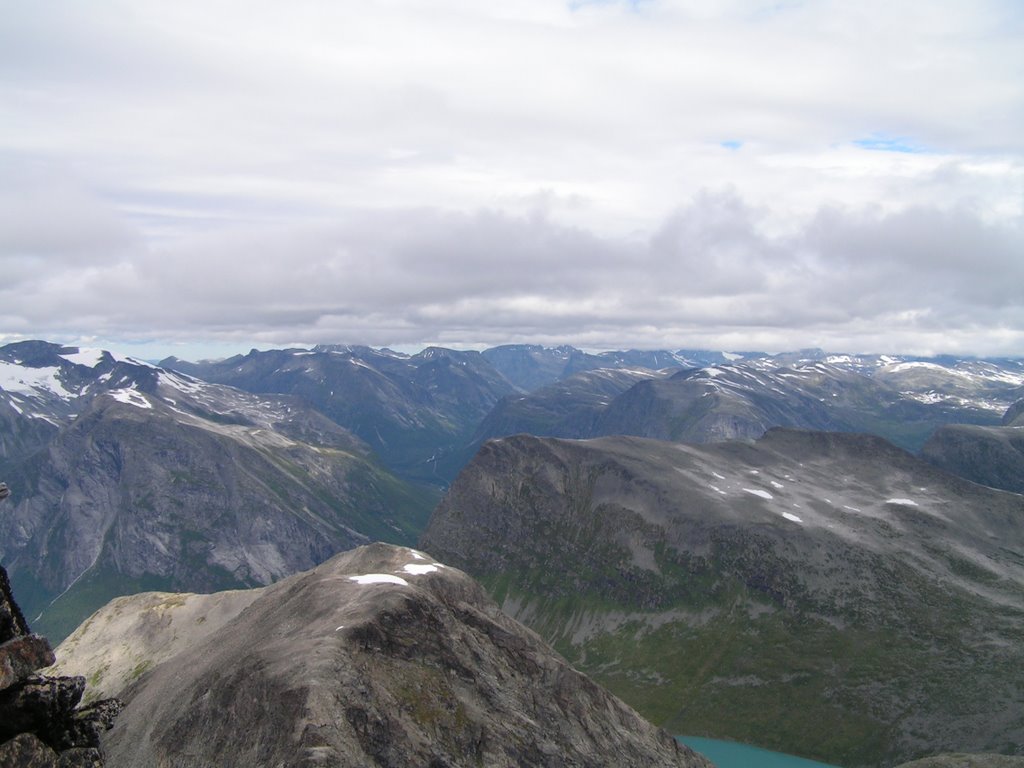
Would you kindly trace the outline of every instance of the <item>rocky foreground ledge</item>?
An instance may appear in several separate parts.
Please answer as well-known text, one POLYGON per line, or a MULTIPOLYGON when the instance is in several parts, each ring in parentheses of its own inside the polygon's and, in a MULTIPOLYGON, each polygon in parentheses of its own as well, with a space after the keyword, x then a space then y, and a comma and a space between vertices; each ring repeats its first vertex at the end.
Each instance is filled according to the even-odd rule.
POLYGON ((133 663, 153 666, 122 690, 126 708, 104 741, 111 766, 396 766, 512 766, 710 768, 710 764, 571 667, 532 632, 504 615, 469 576, 407 548, 375 544, 338 555, 315 569, 257 591, 249 604, 211 596, 141 596, 108 604, 62 646, 73 647, 63 666, 70 668, 94 648, 132 646, 134 632, 156 656, 133 663), (209 620, 219 626, 209 632, 203 602, 210 601, 209 620), (192 626, 194 641, 182 643, 192 626))
POLYGON ((0 567, 0 765, 4 768, 95 767, 103 765, 99 734, 108 728, 120 710, 120 703, 115 700, 99 701, 88 707, 78 708, 85 688, 85 678, 78 676, 47 677, 35 673, 55 662, 54 654, 46 638, 31 633, 11 590, 6 570, 0 567))

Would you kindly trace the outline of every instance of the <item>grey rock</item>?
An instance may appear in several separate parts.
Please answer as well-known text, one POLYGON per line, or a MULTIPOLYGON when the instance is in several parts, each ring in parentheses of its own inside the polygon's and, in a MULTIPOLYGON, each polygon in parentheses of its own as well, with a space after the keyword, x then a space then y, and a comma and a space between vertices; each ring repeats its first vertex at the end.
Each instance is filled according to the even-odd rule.
POLYGON ((1016 402, 1008 408, 1003 418, 1002 426, 1024 426, 1024 399, 1016 402))
POLYGON ((513 437, 488 442, 451 487, 420 542, 423 549, 481 579, 506 611, 538 631, 574 664, 653 720, 675 732, 728 738, 847 766, 888 764, 930 751, 991 751, 1024 741, 1024 526, 1024 497, 975 485, 942 472, 878 437, 775 429, 760 439, 700 446, 621 437, 582 441, 513 437))
POLYGON ((1017 493, 1024 493, 1024 428, 1018 426, 984 427, 965 425, 952 425, 939 428, 924 445, 921 452, 922 457, 936 466, 976 483, 1017 493))
POLYGON ((28 635, 13 638, 0 645, 0 690, 6 689, 15 683, 26 678, 29 674, 54 663, 55 657, 50 644, 46 638, 38 635, 28 635))
MULTIPOLYGON (((571 667, 530 631, 503 615, 475 582, 462 573, 405 548, 374 544, 339 555, 312 570, 259 590, 259 597, 232 619, 143 674, 124 691, 126 708, 105 740, 110 766, 282 765, 379 766, 679 766, 706 767, 709 763, 655 727, 571 667)), ((110 624, 100 612, 90 623, 90 632, 102 633, 110 624)))
POLYGON ((100 751, 95 748, 75 748, 58 753, 53 750, 33 734, 26 733, 0 744, 0 768, 102 768, 103 762, 100 751))

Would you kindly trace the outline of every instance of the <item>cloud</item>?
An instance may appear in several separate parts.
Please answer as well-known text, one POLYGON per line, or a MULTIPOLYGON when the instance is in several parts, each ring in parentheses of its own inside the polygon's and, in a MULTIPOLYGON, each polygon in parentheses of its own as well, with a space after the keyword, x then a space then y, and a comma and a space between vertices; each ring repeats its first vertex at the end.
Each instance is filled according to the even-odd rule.
POLYGON ((1024 174, 1023 13, 1013 0, 956 0, 927 9, 911 2, 578 2, 534 0, 505 4, 442 0, 430 6, 369 0, 356 6, 308 0, 284 6, 267 2, 107 0, 89 5, 60 0, 9 8, 0 31, 0 233, 0 333, 264 342, 497 343, 511 340, 568 341, 591 346, 807 346, 1024 352, 1019 287, 1024 174))
POLYGON ((974 352, 1008 352, 1023 342, 1024 303, 1017 286, 1024 284, 1024 235, 1020 227, 988 222, 972 210, 911 209, 893 214, 877 209, 824 208, 788 234, 772 233, 770 212, 748 204, 734 191, 704 192, 669 215, 648 239, 611 237, 559 223, 544 215, 514 216, 492 210, 458 213, 428 209, 353 212, 328 224, 201 235, 103 262, 53 262, 47 276, 6 295, 5 327, 60 335, 85 326, 104 337, 261 341, 265 343, 359 341, 373 344, 410 345, 419 343, 494 344, 509 341, 564 341, 591 346, 686 346, 742 338, 776 350, 816 343, 832 348, 892 351, 896 339, 910 350, 945 350, 970 338, 974 352))

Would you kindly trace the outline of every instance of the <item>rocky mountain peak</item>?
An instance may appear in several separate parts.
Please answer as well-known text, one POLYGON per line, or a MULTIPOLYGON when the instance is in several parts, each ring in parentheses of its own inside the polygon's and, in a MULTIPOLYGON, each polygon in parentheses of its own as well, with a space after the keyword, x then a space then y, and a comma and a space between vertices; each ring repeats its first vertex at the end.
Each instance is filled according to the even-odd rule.
MULTIPOLYGON (((575 670, 534 634, 501 613, 475 580, 412 549, 374 543, 342 554, 309 571, 260 590, 254 600, 218 628, 157 663, 122 693, 127 706, 107 742, 112 762, 120 766, 179 764, 238 766, 290 764, 345 766, 706 766, 710 765, 575 670)), ((133 638, 108 634, 113 612, 105 608, 73 639, 81 648, 98 641, 116 645, 133 638)), ((217 598, 213 596, 188 596, 189 602, 217 598)), ((188 628, 179 622, 172 631, 180 634, 188 628)))

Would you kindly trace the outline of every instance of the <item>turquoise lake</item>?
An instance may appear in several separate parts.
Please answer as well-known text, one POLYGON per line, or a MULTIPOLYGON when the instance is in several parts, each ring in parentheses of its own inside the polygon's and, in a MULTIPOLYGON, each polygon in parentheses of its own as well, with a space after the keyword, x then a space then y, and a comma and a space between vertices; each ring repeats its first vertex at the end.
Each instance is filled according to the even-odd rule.
POLYGON ((707 757, 719 768, 837 768, 835 766, 811 760, 733 742, 700 737, 678 736, 678 740, 707 757))

